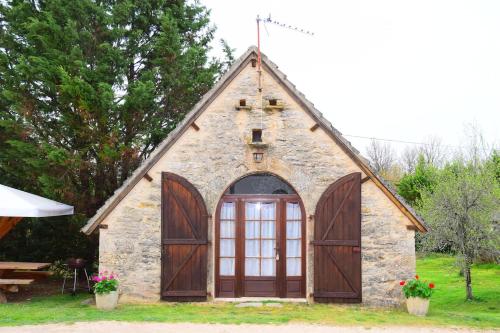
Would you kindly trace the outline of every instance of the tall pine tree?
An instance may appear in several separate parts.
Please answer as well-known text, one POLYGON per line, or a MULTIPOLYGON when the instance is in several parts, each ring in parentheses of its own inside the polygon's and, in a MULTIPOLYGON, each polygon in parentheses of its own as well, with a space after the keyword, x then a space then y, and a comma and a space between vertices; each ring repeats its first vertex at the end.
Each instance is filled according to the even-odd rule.
MULTIPOLYGON (((0 182, 66 202, 75 206, 77 215, 70 220, 80 226, 100 206, 176 125, 190 109, 211 87, 228 65, 228 61, 210 58, 208 54, 214 37, 214 26, 210 23, 208 10, 197 2, 177 0, 101 0, 11 0, 0 3, 0 182)), ((28 223, 10 241, 32 234, 28 223)), ((73 227, 67 237, 79 237, 77 228, 73 227)))

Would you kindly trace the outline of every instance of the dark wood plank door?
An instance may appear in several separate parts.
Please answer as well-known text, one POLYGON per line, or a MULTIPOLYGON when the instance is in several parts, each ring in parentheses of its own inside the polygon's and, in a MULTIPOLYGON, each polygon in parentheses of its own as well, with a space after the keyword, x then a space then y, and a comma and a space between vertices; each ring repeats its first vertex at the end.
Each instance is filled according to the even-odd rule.
POLYGON ((174 301, 187 301, 206 300, 207 294, 207 256, 208 214, 203 200, 196 188, 185 179, 172 173, 162 173, 162 272, 161 295, 163 299, 174 301))
POLYGON ((361 181, 361 173, 353 173, 343 177, 334 183, 324 192, 317 205, 315 214, 314 247, 314 295, 315 301, 322 302, 356 303, 361 302, 361 181))

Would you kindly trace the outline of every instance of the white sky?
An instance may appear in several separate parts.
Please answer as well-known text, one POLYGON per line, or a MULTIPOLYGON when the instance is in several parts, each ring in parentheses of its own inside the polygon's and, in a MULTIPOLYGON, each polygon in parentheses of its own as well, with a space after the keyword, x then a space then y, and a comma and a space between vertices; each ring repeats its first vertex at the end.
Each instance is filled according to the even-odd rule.
MULTIPOLYGON (((267 17, 270 12, 272 19, 316 32, 312 37, 269 24, 261 32, 261 49, 343 134, 421 142, 432 136, 441 138, 443 145, 461 145, 464 138, 464 126, 473 122, 480 127, 488 142, 500 143, 500 1, 421 0, 417 1, 397 0, 290 1, 262 0, 242 1, 220 0, 201 0, 212 12, 211 17, 217 28, 216 39, 223 38, 236 50, 235 56, 239 57, 250 45, 256 45, 256 14, 267 17)), ((369 140, 347 137, 362 153, 369 140)))

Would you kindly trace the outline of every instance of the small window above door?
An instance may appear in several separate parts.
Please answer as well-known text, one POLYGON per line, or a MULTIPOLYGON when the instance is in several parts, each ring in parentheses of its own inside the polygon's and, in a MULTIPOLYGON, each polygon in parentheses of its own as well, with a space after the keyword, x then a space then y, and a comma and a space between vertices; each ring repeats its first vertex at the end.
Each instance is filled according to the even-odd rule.
POLYGON ((244 177, 232 184, 226 192, 225 194, 269 194, 273 195, 286 194, 296 194, 293 188, 288 184, 277 176, 267 173, 260 174, 255 174, 244 177))

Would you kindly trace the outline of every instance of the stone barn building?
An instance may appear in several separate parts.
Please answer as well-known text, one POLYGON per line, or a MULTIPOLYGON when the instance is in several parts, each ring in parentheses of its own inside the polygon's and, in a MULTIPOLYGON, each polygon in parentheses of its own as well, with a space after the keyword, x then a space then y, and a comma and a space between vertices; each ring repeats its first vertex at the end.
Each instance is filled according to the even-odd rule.
POLYGON ((113 195, 82 230, 87 235, 99 229, 99 270, 113 271, 119 275, 121 300, 198 300, 250 297, 304 298, 312 302, 360 303, 383 306, 400 304, 402 297, 398 281, 415 275, 415 231, 426 232, 425 224, 414 212, 370 167, 368 163, 342 136, 266 56, 259 58, 257 48, 251 47, 187 115, 154 152, 113 195))

